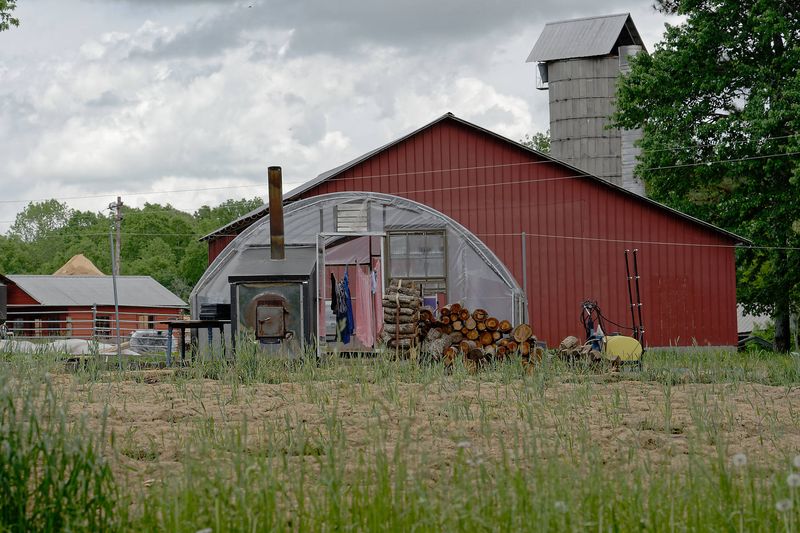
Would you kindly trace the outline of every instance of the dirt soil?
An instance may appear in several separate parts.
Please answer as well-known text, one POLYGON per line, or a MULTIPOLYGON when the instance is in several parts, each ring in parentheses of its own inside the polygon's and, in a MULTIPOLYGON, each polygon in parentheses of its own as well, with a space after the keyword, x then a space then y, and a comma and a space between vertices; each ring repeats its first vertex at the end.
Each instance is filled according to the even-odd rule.
POLYGON ((522 381, 504 384, 474 380, 428 384, 394 383, 387 385, 345 383, 333 381, 233 386, 212 380, 173 381, 168 371, 153 371, 130 381, 79 383, 70 375, 56 376, 75 422, 84 417, 89 426, 98 430, 105 412, 118 454, 115 468, 145 483, 168 476, 192 451, 192 440, 223 438, 225 428, 248 427, 247 444, 255 452, 278 439, 287 439, 300 430, 322 442, 328 437, 331 419, 340 423, 347 450, 367 450, 379 443, 390 448, 402 439, 415 453, 434 455, 444 462, 466 448, 479 457, 498 458, 534 438, 543 450, 566 456, 574 446, 594 446, 606 460, 625 462, 633 449, 637 459, 680 467, 686 464, 691 449, 712 455, 718 453, 717 445, 725 443, 728 456, 744 451, 751 461, 783 459, 800 452, 800 390, 752 384, 684 384, 668 388, 661 384, 626 381, 603 383, 558 383, 539 390, 522 381))

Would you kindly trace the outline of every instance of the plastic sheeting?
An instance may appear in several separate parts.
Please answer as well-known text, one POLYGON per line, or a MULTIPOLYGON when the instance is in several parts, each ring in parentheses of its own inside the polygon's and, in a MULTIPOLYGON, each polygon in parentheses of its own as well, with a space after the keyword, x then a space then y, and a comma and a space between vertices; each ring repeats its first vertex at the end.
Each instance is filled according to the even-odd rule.
MULTIPOLYGON (((337 206, 361 205, 367 214, 367 232, 391 234, 418 231, 440 231, 445 233, 447 302, 459 302, 470 308, 482 308, 498 318, 519 322, 525 318, 521 314, 525 299, 522 289, 505 266, 481 240, 451 218, 425 205, 397 196, 366 192, 343 192, 317 196, 287 204, 284 208, 285 240, 287 244, 287 258, 291 255, 293 246, 317 246, 318 235, 328 233, 340 233, 341 226, 337 227, 337 206)), ((269 218, 265 217, 248 228, 228 245, 209 267, 191 293, 192 315, 195 319, 202 303, 227 303, 231 300, 227 276, 258 273, 260 257, 268 258, 269 236, 269 218)), ((326 246, 333 246, 339 237, 326 238, 326 246)))

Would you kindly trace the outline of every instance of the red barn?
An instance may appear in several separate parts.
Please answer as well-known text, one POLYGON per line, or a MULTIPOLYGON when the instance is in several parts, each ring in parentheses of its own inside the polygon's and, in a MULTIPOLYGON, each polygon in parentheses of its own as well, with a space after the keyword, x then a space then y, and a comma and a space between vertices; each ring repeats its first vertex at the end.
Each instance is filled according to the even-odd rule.
MULTIPOLYGON (((55 337, 78 338, 112 338, 116 333, 115 310, 112 277, 100 275, 0 275, 0 285, 4 285, 7 293, 7 326, 16 336, 48 338, 55 337)), ((129 336, 133 331, 141 329, 166 329, 158 321, 177 318, 187 306, 182 300, 149 276, 117 276, 117 283, 121 336, 129 336)))
MULTIPOLYGON (((630 325, 630 311, 623 250, 638 248, 646 344, 650 346, 694 345, 735 346, 737 342, 735 247, 745 241, 741 237, 626 190, 448 113, 415 131, 321 175, 283 196, 288 201, 339 191, 370 191, 402 196, 427 205, 451 217, 482 239, 512 272, 527 294, 529 318, 538 337, 553 345, 569 334, 583 334, 578 319, 582 300, 596 299, 608 318, 623 325, 630 325)), ((267 213, 265 206, 204 237, 209 243, 209 263, 242 231, 267 213)))

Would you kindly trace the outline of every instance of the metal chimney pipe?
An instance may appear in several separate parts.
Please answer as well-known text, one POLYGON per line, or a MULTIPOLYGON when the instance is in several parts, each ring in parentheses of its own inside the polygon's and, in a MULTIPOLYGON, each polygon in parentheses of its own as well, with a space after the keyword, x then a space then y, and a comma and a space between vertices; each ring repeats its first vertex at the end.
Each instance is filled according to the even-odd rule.
POLYGON ((284 222, 283 216, 282 195, 282 170, 280 166, 270 166, 268 170, 269 198, 270 240, 271 260, 281 260, 285 259, 284 222))

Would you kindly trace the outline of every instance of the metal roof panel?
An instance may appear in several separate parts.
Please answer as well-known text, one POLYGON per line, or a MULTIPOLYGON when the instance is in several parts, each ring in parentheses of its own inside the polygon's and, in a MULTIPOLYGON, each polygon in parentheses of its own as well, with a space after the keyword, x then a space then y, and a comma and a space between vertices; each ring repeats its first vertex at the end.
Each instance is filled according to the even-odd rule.
MULTIPOLYGON (((113 276, 59 276, 37 275, 9 275, 4 277, 12 282, 42 305, 49 306, 75 306, 114 305, 113 276)), ((117 289, 119 305, 131 307, 187 307, 186 303, 151 277, 147 276, 117 276, 117 289)))
POLYGON ((634 41, 641 45, 641 39, 628 13, 591 17, 547 23, 528 57, 526 62, 545 62, 566 59, 606 55, 612 52, 615 44, 627 23, 634 41))

